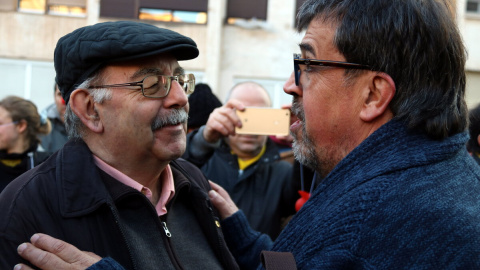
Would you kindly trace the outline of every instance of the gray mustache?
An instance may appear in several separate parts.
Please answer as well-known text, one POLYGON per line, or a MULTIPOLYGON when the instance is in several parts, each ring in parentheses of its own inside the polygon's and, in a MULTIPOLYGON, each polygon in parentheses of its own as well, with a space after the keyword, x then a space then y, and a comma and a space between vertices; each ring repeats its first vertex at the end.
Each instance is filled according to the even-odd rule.
POLYGON ((155 119, 151 126, 152 130, 156 130, 164 127, 170 125, 176 125, 178 124, 187 122, 188 118, 188 113, 183 109, 172 109, 170 113, 166 115, 158 116, 155 119))

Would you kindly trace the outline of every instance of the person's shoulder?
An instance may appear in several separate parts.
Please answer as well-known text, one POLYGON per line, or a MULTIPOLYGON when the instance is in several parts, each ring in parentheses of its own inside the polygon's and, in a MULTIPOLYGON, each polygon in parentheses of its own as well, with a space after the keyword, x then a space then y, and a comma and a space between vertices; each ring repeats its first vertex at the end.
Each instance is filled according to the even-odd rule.
POLYGON ((288 156, 288 154, 282 157, 282 153, 277 145, 271 138, 267 138, 266 146, 266 150, 263 158, 267 158, 269 162, 274 162, 278 163, 282 166, 292 167, 293 159, 293 152, 290 150, 284 152, 292 153, 291 154, 291 158, 292 156, 291 162, 287 161, 289 159, 284 157, 288 156))
POLYGON ((193 172, 195 173, 199 172, 201 173, 200 169, 190 162, 182 158, 177 158, 179 159, 174 160, 169 164, 173 166, 173 167, 185 170, 189 172, 193 172))
MULTIPOLYGON (((0 198, 4 199, 3 198, 9 194, 16 196, 21 193, 26 191, 39 192, 39 186, 45 186, 46 190, 52 188, 56 182, 51 179, 55 177, 55 164, 46 161, 41 164, 27 171, 12 181, 5 189, 1 194, 0 198)), ((48 160, 49 155, 45 158, 48 160)), ((53 159, 54 162, 54 156, 53 159)))
POLYGON ((184 175, 193 183, 200 186, 206 190, 210 190, 210 187, 206 178, 203 173, 198 167, 186 160, 182 158, 177 159, 170 162, 172 169, 175 169, 179 171, 184 175))
POLYGON ((283 172, 285 171, 292 170, 293 168, 293 164, 287 161, 283 160, 279 157, 279 155, 271 155, 267 156, 264 156, 262 159, 264 164, 272 167, 283 172))
POLYGON ((0 194, 0 212, 2 216, 7 217, 0 222, 0 228, 4 229, 9 220, 12 215, 20 215, 25 216, 34 209, 38 209, 42 208, 46 200, 54 200, 58 199, 58 195, 53 195, 57 189, 56 187, 55 174, 52 167, 40 165, 30 170, 29 170, 12 181, 0 194))
MULTIPOLYGON (((42 146, 42 149, 37 149, 34 154, 34 160, 35 166, 39 165, 40 164, 46 160, 50 157, 52 153, 45 151, 42 146)), ((40 144, 39 147, 41 147, 40 144)))

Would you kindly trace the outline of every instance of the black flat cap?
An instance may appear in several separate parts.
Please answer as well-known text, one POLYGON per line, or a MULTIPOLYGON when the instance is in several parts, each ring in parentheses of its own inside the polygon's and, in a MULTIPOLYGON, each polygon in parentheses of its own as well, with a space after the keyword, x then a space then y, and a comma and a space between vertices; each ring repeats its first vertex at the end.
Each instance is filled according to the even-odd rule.
POLYGON ((60 38, 54 51, 54 62, 56 73, 56 81, 64 99, 68 103, 71 92, 80 84, 100 68, 110 63, 137 59, 162 53, 170 53, 178 60, 189 60, 197 57, 199 53, 195 42, 191 39, 168 29, 164 29, 148 24, 129 21, 117 21, 115 22, 106 22, 80 28, 60 38))

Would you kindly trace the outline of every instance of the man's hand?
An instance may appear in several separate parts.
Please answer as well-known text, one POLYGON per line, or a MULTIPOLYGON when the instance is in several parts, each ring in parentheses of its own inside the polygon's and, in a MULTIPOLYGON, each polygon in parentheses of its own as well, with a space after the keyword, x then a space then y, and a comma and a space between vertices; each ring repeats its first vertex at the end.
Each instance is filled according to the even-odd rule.
POLYGON ((235 134, 235 128, 242 126, 241 120, 237 115, 235 110, 243 111, 245 107, 240 101, 232 99, 227 102, 226 104, 221 107, 215 109, 210 115, 205 128, 203 132, 203 136, 206 141, 210 143, 216 143, 220 138, 235 134))
MULTIPOLYGON (((90 252, 81 251, 72 245, 60 240, 47 235, 38 233, 33 235, 31 238, 31 243, 24 243, 20 245, 17 250, 20 256, 27 260, 34 265, 44 270, 67 269, 85 269, 101 260, 102 258, 90 252)), ((19 264, 15 266, 14 270, 30 270, 33 269, 23 264, 19 264)))
POLYGON ((227 218, 229 217, 239 210, 238 208, 232 200, 227 192, 220 186, 211 181, 209 181, 210 184, 212 188, 208 193, 211 201, 213 205, 219 212, 222 219, 222 220, 227 218))

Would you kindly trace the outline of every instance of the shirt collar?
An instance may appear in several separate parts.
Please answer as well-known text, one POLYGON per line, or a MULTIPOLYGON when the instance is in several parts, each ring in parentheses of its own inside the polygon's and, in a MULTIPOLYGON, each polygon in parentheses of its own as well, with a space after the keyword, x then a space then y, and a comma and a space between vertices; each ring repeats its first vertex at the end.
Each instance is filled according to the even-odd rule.
MULTIPOLYGON (((118 181, 140 192, 146 196, 152 202, 152 193, 150 189, 142 185, 128 176, 108 164, 93 154, 94 164, 102 170, 118 181)), ((170 165, 167 165, 163 172, 161 173, 159 181, 161 182, 161 192, 159 200, 155 206, 158 215, 161 216, 167 213, 166 205, 174 197, 175 191, 173 177, 170 165)))

